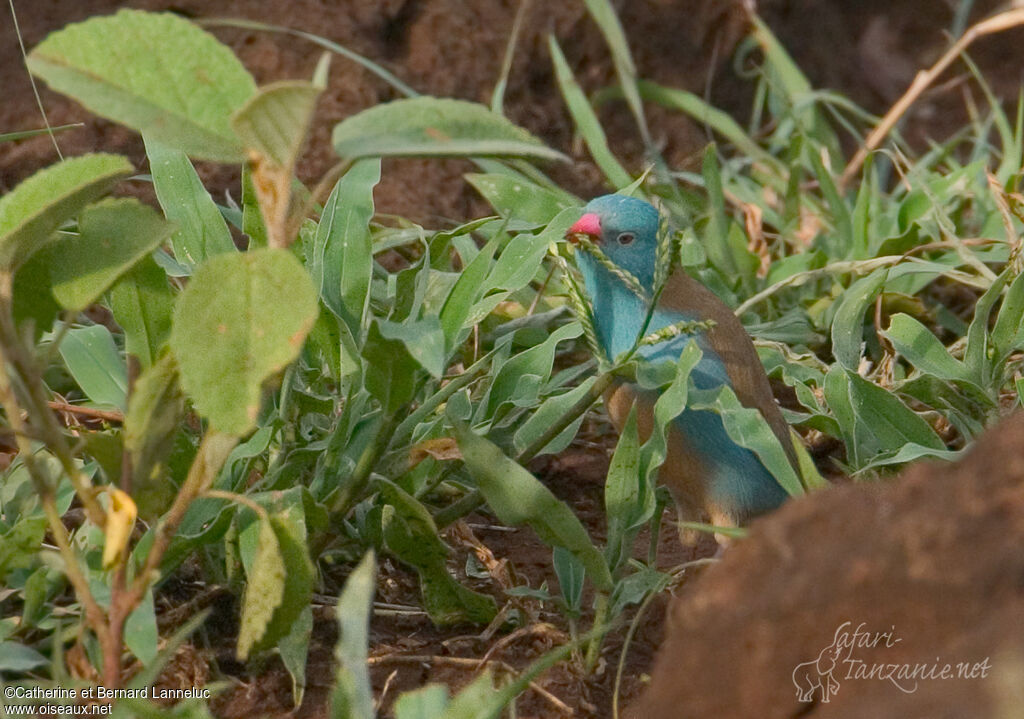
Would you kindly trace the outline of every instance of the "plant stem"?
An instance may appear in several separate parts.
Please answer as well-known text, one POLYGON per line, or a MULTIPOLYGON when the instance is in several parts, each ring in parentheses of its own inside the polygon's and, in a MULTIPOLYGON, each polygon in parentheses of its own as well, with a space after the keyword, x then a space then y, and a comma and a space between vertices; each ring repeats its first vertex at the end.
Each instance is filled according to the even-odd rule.
POLYGON ((152 575, 156 573, 160 562, 172 538, 193 500, 206 490, 213 482, 231 451, 239 441, 237 437, 221 434, 215 431, 210 431, 205 435, 189 470, 188 475, 174 502, 156 531, 156 535, 152 546, 147 555, 145 565, 136 577, 125 599, 126 603, 133 606, 138 603, 155 579, 152 575))
POLYGON ((368 484, 370 476, 378 461, 390 444, 393 433, 399 422, 398 417, 404 413, 405 409, 401 408, 393 413, 383 421, 375 434, 373 442, 364 449, 348 482, 339 490, 338 495, 332 503, 330 512, 340 517, 344 517, 368 484))
POLYGON ((594 621, 591 630, 585 658, 585 669, 588 674, 592 673, 597 664, 608 618, 608 611, 610 606, 609 595, 604 592, 597 592, 594 621))
POLYGON ((222 490, 208 489, 201 494, 205 497, 224 499, 244 505, 258 515, 261 519, 265 520, 269 519, 269 515, 265 508, 246 496, 232 492, 222 490))
POLYGON ((67 442, 63 431, 49 407, 43 380, 38 368, 23 343, 16 326, 12 311, 13 276, 10 272, 0 272, 0 359, 11 366, 5 369, 5 381, 19 414, 16 419, 8 413, 13 428, 16 421, 20 427, 24 426, 20 421, 20 410, 24 410, 31 420, 33 428, 49 451, 56 457, 72 484, 87 516, 98 528, 106 525, 106 513, 98 501, 90 481, 76 466, 74 456, 67 442), (20 386, 23 396, 17 397, 15 382, 20 386))
MULTIPOLYGON (((14 435, 19 454, 28 472, 45 514, 48 524, 65 566, 65 573, 85 611, 86 620, 101 641, 107 633, 107 622, 103 611, 90 591, 87 580, 79 565, 66 528, 57 509, 54 486, 47 473, 36 461, 28 427, 22 418, 23 410, 14 388, 9 366, 17 372, 22 347, 15 328, 11 307, 11 274, 0 272, 0 400, 14 435)), ((54 451, 51 441, 54 436, 38 427, 48 450, 54 451)), ((42 413, 53 420, 49 409, 44 403, 42 413)), ((96 501, 90 490, 87 497, 82 497, 84 507, 87 498, 96 501)), ((41 419, 29 410, 29 417, 37 421, 41 419)), ((97 514, 102 521, 106 518, 101 508, 97 514)), ((75 470, 70 476, 74 482, 75 470)), ((45 422, 39 422, 39 426, 45 426, 45 422)), ((62 462, 66 472, 68 466, 62 462)))

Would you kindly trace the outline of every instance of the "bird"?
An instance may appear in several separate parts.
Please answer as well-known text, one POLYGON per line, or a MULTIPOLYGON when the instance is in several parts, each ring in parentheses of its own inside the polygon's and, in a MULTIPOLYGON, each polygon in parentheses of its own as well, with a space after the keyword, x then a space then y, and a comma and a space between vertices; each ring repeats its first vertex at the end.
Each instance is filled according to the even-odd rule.
MULTIPOLYGON (((600 350, 611 360, 632 348, 641 332, 648 334, 679 322, 712 320, 712 327, 639 348, 638 352, 647 362, 676 361, 692 337, 702 351, 702 357, 690 375, 697 389, 714 389, 723 385, 730 386, 743 406, 760 410, 799 476, 798 463, 788 424, 782 415, 752 341, 734 312, 706 287, 679 267, 668 276, 646 329, 644 325, 654 293, 659 260, 660 213, 649 201, 614 193, 594 198, 584 207, 582 216, 566 231, 566 239, 577 247, 576 260, 592 310, 594 332, 600 350), (632 275, 644 291, 637 293, 622 272, 614 272, 586 247, 598 247, 612 264, 632 275)), ((717 527, 742 527, 754 518, 778 508, 789 495, 751 450, 741 447, 727 435, 721 416, 712 411, 685 409, 668 425, 668 454, 659 471, 659 481, 671 491, 681 520, 708 520, 717 527)), ((609 415, 620 434, 635 402, 641 439, 647 439, 653 427, 653 409, 659 393, 618 377, 603 397, 609 415)), ((694 535, 681 532, 681 540, 690 544, 694 535)), ((716 533, 720 546, 728 545, 728 538, 716 533)))

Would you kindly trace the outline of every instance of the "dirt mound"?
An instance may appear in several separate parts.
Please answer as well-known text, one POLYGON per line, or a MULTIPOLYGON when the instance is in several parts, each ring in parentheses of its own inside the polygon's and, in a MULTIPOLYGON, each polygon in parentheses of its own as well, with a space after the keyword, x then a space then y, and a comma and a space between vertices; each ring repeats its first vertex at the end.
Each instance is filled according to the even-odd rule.
POLYGON ((945 717, 1019 716, 1024 697, 1016 677, 1024 663, 1024 552, 1024 413, 1018 413, 981 438, 965 459, 953 465, 919 464, 890 485, 846 485, 794 502, 754 526, 748 539, 726 553, 722 561, 689 587, 670 612, 668 636, 656 662, 652 686, 632 716, 653 719, 688 717, 945 717))

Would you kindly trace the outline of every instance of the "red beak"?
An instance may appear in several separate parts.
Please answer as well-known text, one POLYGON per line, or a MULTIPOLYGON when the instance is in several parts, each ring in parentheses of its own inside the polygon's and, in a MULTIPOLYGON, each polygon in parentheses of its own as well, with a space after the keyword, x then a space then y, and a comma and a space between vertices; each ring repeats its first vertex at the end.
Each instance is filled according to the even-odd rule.
POLYGON ((584 213, 569 229, 566 233, 565 238, 571 243, 576 244, 577 240, 577 235, 588 235, 596 241, 601 237, 601 228, 600 219, 598 215, 594 213, 584 213))

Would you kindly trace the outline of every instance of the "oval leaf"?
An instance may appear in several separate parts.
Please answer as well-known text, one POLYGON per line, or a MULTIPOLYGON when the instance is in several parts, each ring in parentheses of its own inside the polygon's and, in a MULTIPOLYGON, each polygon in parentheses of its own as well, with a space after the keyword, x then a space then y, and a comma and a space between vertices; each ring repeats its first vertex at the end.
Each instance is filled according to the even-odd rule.
POLYGON ((125 409, 127 390, 127 369, 119 353, 109 330, 102 324, 69 330, 59 348, 60 353, 72 376, 89 399, 99 406, 125 409))
POLYGON ((121 156, 105 154, 92 154, 66 160, 37 172, 0 199, 0 269, 9 270, 21 264, 51 239, 52 233, 66 220, 74 216, 85 206, 107 194, 120 180, 129 176, 133 170, 131 164, 121 156))
POLYGON ((70 96, 96 114, 147 133, 158 140, 198 158, 222 162, 236 162, 244 159, 243 149, 230 124, 230 115, 256 91, 255 82, 228 47, 195 25, 174 14, 121 10, 115 15, 88 19, 51 34, 29 54, 27 61, 30 72, 44 79, 54 90, 70 96))
POLYGON ((106 200, 83 210, 79 223, 80 235, 76 237, 65 237, 50 246, 46 252, 51 264, 50 274, 53 294, 65 309, 81 311, 94 302, 122 275, 159 245, 170 234, 172 227, 154 210, 135 199, 120 198, 106 200))
POLYGON ((254 427, 259 408, 262 382, 295 358, 317 316, 317 298, 308 274, 292 254, 282 249, 262 249, 251 252, 219 255, 201 264, 176 305, 171 334, 171 346, 179 362, 183 385, 199 412, 210 420, 213 427, 228 434, 243 435, 254 427))
POLYGON ((468 156, 473 157, 510 156, 568 160, 563 154, 546 146, 537 138, 482 105, 462 100, 421 97, 394 101, 376 106, 358 113, 335 126, 332 136, 333 145, 339 155, 348 159, 377 156, 468 156))

